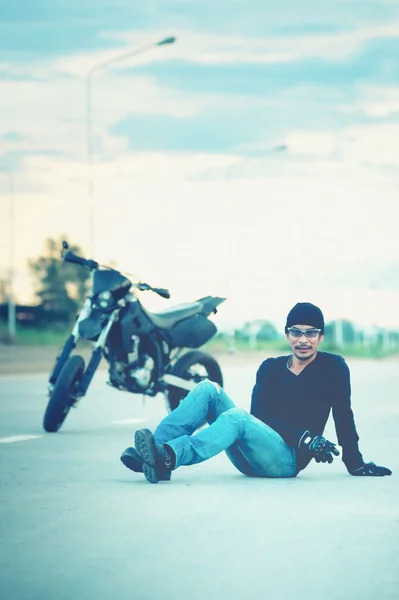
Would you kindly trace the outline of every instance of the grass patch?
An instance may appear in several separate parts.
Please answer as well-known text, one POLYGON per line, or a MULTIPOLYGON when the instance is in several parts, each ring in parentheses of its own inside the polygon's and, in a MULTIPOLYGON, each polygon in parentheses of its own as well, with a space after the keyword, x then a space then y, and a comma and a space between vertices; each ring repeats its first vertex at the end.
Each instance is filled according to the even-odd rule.
MULTIPOLYGON (((236 339, 233 346, 230 338, 223 334, 219 334, 200 349, 212 353, 219 353, 242 354, 258 352, 266 355, 269 353, 290 354, 290 348, 285 338, 271 341, 257 341, 256 345, 250 344, 249 340, 236 339)), ((57 327, 41 329, 34 329, 17 326, 15 341, 16 346, 49 346, 61 347, 72 331, 72 325, 68 327, 57 327)), ((320 346, 320 350, 334 353, 349 357, 380 359, 394 355, 399 356, 399 348, 388 351, 383 349, 381 345, 368 346, 349 344, 340 348, 330 341, 326 340, 320 346)), ((6 344, 10 342, 6 323, 0 323, 0 343, 6 344)), ((81 339, 80 344, 91 344, 81 339)))
MULTIPOLYGON (((14 344, 20 346, 59 346, 63 344, 71 332, 71 328, 56 328, 36 329, 17 326, 14 344)), ((0 324, 0 342, 5 344, 10 343, 7 326, 3 324, 0 324)))

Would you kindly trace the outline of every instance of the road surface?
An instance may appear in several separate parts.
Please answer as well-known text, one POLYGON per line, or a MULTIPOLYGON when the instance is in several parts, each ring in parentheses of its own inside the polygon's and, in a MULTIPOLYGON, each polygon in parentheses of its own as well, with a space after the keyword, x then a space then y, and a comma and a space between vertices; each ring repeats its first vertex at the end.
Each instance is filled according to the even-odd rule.
MULTIPOLYGON (((72 410, 60 432, 47 435, 40 426, 46 402, 46 376, 39 374, 0 378, 0 596, 2 600, 203 600, 245 600, 252 597, 273 600, 350 600, 399 599, 399 405, 397 395, 398 362, 348 361, 352 372, 353 404, 364 458, 391 467, 395 475, 383 478, 355 478, 348 475, 340 459, 330 466, 313 464, 295 480, 253 480, 238 473, 223 454, 205 463, 175 471, 171 481, 150 486, 141 475, 131 473, 119 462, 119 454, 132 442, 134 430, 143 426, 153 429, 165 413, 162 397, 147 400, 107 388, 104 373, 98 373, 88 394, 77 409, 72 410)), ((230 363, 224 367, 225 389, 239 406, 248 407, 257 364, 230 363)), ((327 434, 335 440, 334 429, 329 422, 327 434)))

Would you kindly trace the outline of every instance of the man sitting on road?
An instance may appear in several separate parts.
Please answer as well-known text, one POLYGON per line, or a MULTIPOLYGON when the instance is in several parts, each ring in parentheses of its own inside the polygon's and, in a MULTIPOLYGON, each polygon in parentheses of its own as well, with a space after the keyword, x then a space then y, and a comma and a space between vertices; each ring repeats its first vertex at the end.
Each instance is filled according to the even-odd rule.
POLYGON ((121 456, 122 464, 134 471, 142 472, 151 484, 170 479, 172 470, 184 465, 191 465, 207 460, 224 450, 235 467, 246 476, 271 478, 294 477, 314 459, 318 462, 333 463, 333 456, 340 455, 336 445, 322 436, 331 408, 339 444, 343 450, 342 459, 349 473, 356 476, 377 476, 392 475, 389 469, 364 461, 358 447, 358 436, 351 407, 350 373, 345 361, 341 356, 317 350, 324 337, 324 318, 320 309, 311 303, 297 303, 287 315, 285 333, 293 354, 265 360, 259 367, 253 392, 250 413, 237 407, 218 384, 207 380, 200 382, 182 401, 178 407, 161 421, 154 434, 146 428, 135 432, 135 448, 128 447, 121 456), (210 426, 195 433, 206 420, 210 426))

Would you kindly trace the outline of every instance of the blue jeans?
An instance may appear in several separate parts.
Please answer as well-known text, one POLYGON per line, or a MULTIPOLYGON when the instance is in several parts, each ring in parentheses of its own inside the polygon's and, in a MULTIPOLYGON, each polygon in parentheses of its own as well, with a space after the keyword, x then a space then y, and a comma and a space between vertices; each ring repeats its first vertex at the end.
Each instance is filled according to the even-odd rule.
POLYGON ((201 382, 185 397, 177 408, 161 421, 154 433, 156 442, 170 446, 176 455, 176 468, 183 465, 192 465, 209 459, 224 450, 232 463, 244 475, 256 477, 294 477, 296 473, 296 455, 294 449, 287 445, 280 435, 273 429, 244 410, 236 407, 232 401, 218 384, 206 380, 201 382), (209 426, 194 433, 207 420, 209 426))

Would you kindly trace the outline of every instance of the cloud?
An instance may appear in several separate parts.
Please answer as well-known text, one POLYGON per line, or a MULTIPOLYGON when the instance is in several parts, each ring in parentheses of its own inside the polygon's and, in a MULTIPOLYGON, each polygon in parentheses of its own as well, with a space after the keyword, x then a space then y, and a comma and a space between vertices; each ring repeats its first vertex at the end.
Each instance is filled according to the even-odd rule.
POLYGON ((373 118, 382 118, 399 114, 399 87, 395 86, 383 86, 370 85, 366 86, 360 86, 358 90, 358 99, 350 105, 343 105, 338 108, 342 111, 352 115, 356 112, 362 112, 365 116, 373 118))
POLYGON ((286 138, 287 144, 295 154, 340 159, 349 166, 369 164, 376 166, 399 166, 399 122, 385 122, 383 123, 367 123, 350 126, 334 131, 317 132, 306 130, 292 131, 286 138))
POLYGON ((2 139, 5 141, 9 141, 13 142, 22 140, 24 137, 21 133, 14 131, 8 131, 0 135, 0 139, 2 139))
POLYGON ((374 165, 384 165, 399 166, 399 122, 395 123, 368 124, 346 128, 343 132, 342 155, 344 160, 354 163, 366 163, 374 165))
MULTIPOLYGON (((395 87, 389 98, 382 96, 375 102, 368 87, 365 99, 359 93, 354 100, 347 88, 337 88, 325 67, 314 75, 316 81, 311 85, 303 85, 307 65, 301 64, 299 70, 284 73, 285 82, 282 87, 281 77, 274 79, 249 70, 277 60, 277 69, 287 64, 313 56, 336 59, 332 51, 338 49, 345 56, 359 50, 368 40, 385 39, 397 30, 398 22, 359 26, 350 31, 329 31, 323 33, 253 37, 228 34, 222 35, 183 29, 176 45, 154 48, 142 55, 95 74, 93 78, 93 121, 97 159, 110 160, 132 147, 137 151, 186 150, 208 154, 212 152, 242 154, 259 151, 286 142, 286 136, 290 135, 293 147, 300 147, 298 154, 329 157, 337 143, 337 137, 329 131, 343 128, 351 121, 357 125, 363 118, 385 116, 396 107, 395 87), (174 89, 167 77, 160 80, 139 68, 153 63, 167 62, 169 71, 177 76, 179 65, 186 65, 180 75, 180 88, 174 89), (218 81, 224 81, 225 92, 201 89, 202 74, 195 71, 194 63, 215 75, 218 81), (250 89, 250 81, 263 83, 264 88, 250 89), (326 90, 321 86, 329 77, 333 89, 326 90), (296 131, 298 121, 306 130, 304 134, 296 131), (240 79, 244 69, 250 79, 240 79), (190 82, 196 79, 196 88, 190 88, 190 82), (185 75, 194 68, 190 81, 185 75), (224 72, 215 70, 214 60, 224 72), (235 81, 245 86, 234 88, 235 81)), ((85 127, 85 77, 90 67, 114 56, 117 48, 105 50, 84 52, 31 61, 28 66, 8 64, 5 68, 19 79, 1 82, 0 113, 0 129, 14 129, 19 139, 1 139, 1 150, 4 155, 60 151, 84 161, 86 152, 85 127), (31 78, 41 78, 40 84, 33 80, 21 81, 27 67, 31 78)), ((129 40, 139 46, 149 43, 148 31, 136 31, 128 33, 108 34, 108 43, 125 43, 129 40)), ((155 41, 172 32, 154 29, 150 37, 155 41)))
MULTIPOLYGON (((71 80, 46 80, 39 85, 31 81, 5 81, 1 84, 0 105, 0 132, 14 131, 12 137, 3 134, 0 138, 0 155, 27 155, 45 151, 50 152, 61 152, 74 156, 75 160, 86 161, 86 113, 84 80, 75 78, 71 80)), ((163 88, 147 78, 131 79, 119 78, 111 73, 107 73, 93 83, 93 107, 92 114, 94 139, 97 153, 101 150, 103 159, 108 159, 125 151, 128 145, 128 137, 123 135, 111 135, 110 130, 111 126, 131 111, 149 115, 163 114, 181 118, 193 117, 210 101, 197 98, 191 94, 181 94, 163 88)))
MULTIPOLYGON (((398 100, 396 55, 399 10, 386 2, 354 4, 310 2, 266 5, 260 0, 229 4, 205 0, 199 4, 172 2, 131 3, 88 0, 84 6, 73 0, 42 0, 39 10, 28 5, 22 14, 12 3, 7 5, 7 25, 1 24, 2 63, 0 67, 0 169, 6 164, 15 168, 15 255, 19 274, 26 268, 26 257, 41 254, 43 238, 65 232, 89 253, 89 220, 87 183, 85 76, 94 65, 174 34, 177 44, 156 48, 93 75, 94 195, 96 257, 107 264, 110 260, 158 285, 171 286, 174 302, 214 292, 230 297, 219 316, 280 318, 301 295, 319 298, 330 317, 348 315, 352 287, 368 287, 368 266, 372 280, 399 252, 397 229, 397 104, 398 100), (288 151, 270 155, 271 147, 287 143, 288 151), (24 34, 11 45, 17 27, 24 34), (352 275, 362 269, 363 277, 352 275)), ((9 202, 4 202, 0 228, 0 254, 7 262, 10 230, 9 202)), ((363 300, 364 318, 379 311, 389 323, 391 304, 381 301, 378 311, 363 300)), ((8 180, 0 175, 0 195, 9 198, 8 180)), ((379 284, 393 287, 395 268, 379 284)))
MULTIPOLYGON (((335 61, 342 61, 359 53, 368 42, 387 38, 396 38, 399 33, 399 20, 390 23, 362 26, 356 26, 350 29, 334 31, 323 33, 288 35, 272 35, 250 36, 231 34, 220 35, 204 31, 188 30, 181 30, 177 32, 178 42, 166 53, 159 52, 158 60, 170 60, 170 58, 205 64, 230 64, 249 63, 256 64, 281 63, 302 60, 308 58, 319 58, 335 61)), ((133 31, 113 34, 109 33, 109 38, 138 46, 144 43, 148 36, 148 32, 133 31)), ((139 61, 147 62, 151 60, 148 55, 144 55, 139 61)), ((155 39, 161 39, 165 32, 154 35, 155 39)))
MULTIPOLYGON (((387 256, 398 256, 399 250, 396 221, 397 186, 384 183, 373 184, 357 179, 344 179, 336 172, 327 177, 320 164, 308 178, 264 173, 264 178, 200 183, 187 180, 191 173, 212 167, 216 158, 212 155, 144 153, 128 153, 111 162, 99 165, 94 169, 96 257, 107 265, 112 258, 121 267, 157 285, 170 286, 175 303, 210 293, 227 295, 231 301, 223 312, 230 320, 259 316, 278 317, 284 302, 296 301, 302 283, 309 298, 329 286, 335 286, 335 291, 324 305, 331 316, 342 306, 345 295, 340 278, 342 272, 372 263, 375 269, 386 264, 387 256), (305 272, 297 267, 304 261, 306 265, 305 272)), ((63 158, 42 156, 27 159, 28 184, 21 194, 20 175, 16 176, 17 265, 22 270, 24 256, 40 255, 43 238, 65 232, 89 253, 86 165, 63 158), (47 192, 35 197, 31 190, 45 182, 48 187, 47 192)), ((8 240, 8 217, 0 225, 1 245, 8 240)), ((219 169, 231 163, 231 156, 219 156, 219 169)), ((8 256, 5 245, 2 256, 8 256)))
POLYGON ((296 154, 301 155, 303 154, 312 156, 329 158, 333 153, 337 138, 336 132, 328 131, 310 131, 312 130, 298 131, 293 130, 286 137, 286 143, 290 150, 296 154))
POLYGON ((55 71, 66 75, 83 76, 94 66, 120 56, 129 51, 138 51, 139 55, 128 58, 113 66, 115 71, 163 63, 171 61, 211 66, 250 64, 255 65, 280 64, 310 59, 314 60, 319 59, 341 63, 358 54, 371 42, 399 37, 399 19, 388 23, 359 25, 342 30, 336 29, 322 33, 317 32, 300 31, 295 34, 268 33, 260 35, 243 35, 225 33, 213 33, 208 30, 178 28, 173 30, 169 29, 139 29, 128 31, 99 31, 99 40, 107 41, 84 51, 82 47, 79 51, 63 48, 62 52, 42 54, 29 61, 29 75, 26 64, 2 63, 0 67, 3 76, 20 77, 25 72, 27 77, 39 76, 38 67, 42 76, 50 60, 54 60, 55 71), (177 35, 177 42, 170 46, 156 46, 157 42, 172 35, 177 35))

